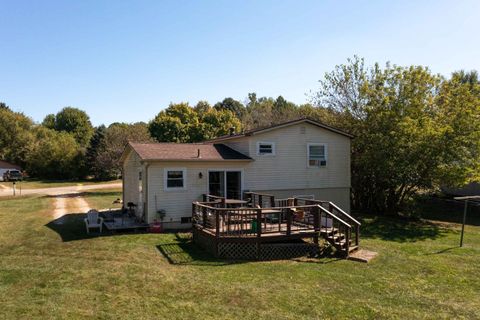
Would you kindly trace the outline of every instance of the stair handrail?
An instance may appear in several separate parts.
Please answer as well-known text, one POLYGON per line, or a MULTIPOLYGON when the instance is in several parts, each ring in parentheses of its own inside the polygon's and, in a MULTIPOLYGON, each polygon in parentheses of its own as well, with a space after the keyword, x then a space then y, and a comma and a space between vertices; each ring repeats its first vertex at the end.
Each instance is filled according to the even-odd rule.
POLYGON ((309 199, 301 198, 297 198, 295 199, 312 203, 317 203, 321 204, 326 203, 333 207, 337 210, 349 220, 353 222, 355 224, 359 226, 361 225, 361 223, 343 210, 334 203, 330 201, 323 200, 309 199))
POLYGON ((324 208, 320 205, 317 205, 320 209, 321 210, 328 215, 335 219, 339 222, 343 224, 345 226, 349 228, 351 228, 351 225, 340 218, 331 212, 324 208))
POLYGON ((356 224, 360 226, 361 224, 360 222, 347 213, 335 204, 333 202, 329 202, 329 206, 330 205, 340 212, 340 213, 344 215, 350 220, 356 224))

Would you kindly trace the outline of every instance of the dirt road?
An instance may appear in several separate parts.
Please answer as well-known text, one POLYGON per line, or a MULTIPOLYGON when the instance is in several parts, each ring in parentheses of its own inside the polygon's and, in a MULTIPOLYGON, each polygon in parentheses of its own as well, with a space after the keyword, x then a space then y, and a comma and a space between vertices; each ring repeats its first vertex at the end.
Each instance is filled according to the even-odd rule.
POLYGON ((55 219, 54 224, 63 224, 64 220, 63 218, 66 214, 73 213, 84 213, 89 212, 90 208, 88 204, 81 196, 79 192, 77 196, 75 193, 65 194, 59 195, 55 197, 55 208, 53 212, 53 218, 55 219))
MULTIPOLYGON (((123 187, 121 183, 106 183, 104 184, 84 185, 80 186, 76 186, 56 187, 52 188, 30 189, 23 189, 21 192, 22 195, 40 194, 51 195, 59 195, 79 192, 89 190, 100 189, 119 188, 123 187)), ((9 196, 13 196, 13 191, 11 187, 6 189, 0 189, 0 197, 9 196)), ((17 189, 16 194, 18 195, 20 194, 20 190, 17 189)))

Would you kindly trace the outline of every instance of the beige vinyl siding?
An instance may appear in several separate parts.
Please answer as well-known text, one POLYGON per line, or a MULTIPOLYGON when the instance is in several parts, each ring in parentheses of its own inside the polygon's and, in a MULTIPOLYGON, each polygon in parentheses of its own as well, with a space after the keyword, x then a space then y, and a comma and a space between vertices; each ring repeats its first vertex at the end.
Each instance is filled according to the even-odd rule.
POLYGON ((320 188, 350 188, 350 138, 307 123, 298 124, 257 134, 249 138, 249 154, 255 161, 248 164, 246 168, 246 181, 245 188, 253 190, 313 189, 320 188), (327 145, 328 158, 326 167, 314 168, 308 167, 307 156, 307 147, 308 143, 323 143, 327 145), (257 142, 275 142, 275 155, 262 156, 257 154, 257 142))
POLYGON ((191 217, 191 205, 193 201, 201 200, 203 194, 208 193, 208 170, 228 170, 237 169, 244 172, 245 162, 239 161, 209 162, 178 162, 180 161, 171 162, 163 161, 159 162, 151 163, 148 168, 148 221, 151 222, 157 218, 156 211, 162 209, 166 211, 166 216, 165 220, 167 228, 184 228, 192 226, 188 224, 179 225, 181 217, 191 217), (186 169, 186 174, 185 189, 177 190, 165 190, 164 181, 164 173, 166 168, 181 169, 186 169), (202 173, 202 178, 199 178, 199 173, 202 173))
POLYGON ((227 140, 223 142, 222 143, 235 150, 245 155, 250 156, 251 156, 250 145, 250 141, 248 137, 244 137, 242 138, 238 138, 231 140, 227 140))
POLYGON ((124 205, 126 206, 128 202, 132 202, 138 205, 139 199, 139 190, 138 173, 142 168, 139 157, 134 151, 130 150, 124 161, 123 166, 123 183, 124 181, 123 192, 124 192, 123 197, 124 205))

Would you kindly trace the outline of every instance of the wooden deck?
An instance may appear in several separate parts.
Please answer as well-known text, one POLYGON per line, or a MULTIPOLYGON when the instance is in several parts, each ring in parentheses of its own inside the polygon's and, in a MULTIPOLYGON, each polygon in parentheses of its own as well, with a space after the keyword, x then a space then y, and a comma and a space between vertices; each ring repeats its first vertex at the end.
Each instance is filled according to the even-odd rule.
POLYGON ((302 252, 310 251, 313 244, 318 250, 320 236, 335 247, 337 251, 346 256, 353 250, 358 249, 360 223, 330 202, 324 201, 301 199, 285 199, 275 200, 273 196, 256 194, 248 202, 249 207, 228 207, 225 201, 218 201, 217 197, 204 197, 208 202, 192 202, 192 217, 194 240, 217 256, 237 257, 256 257, 256 259, 262 259, 267 256, 277 256, 275 245, 281 243, 286 252, 294 255, 293 251, 302 252), (266 204, 273 207, 261 207, 266 204), (302 240, 306 240, 302 246, 302 240))

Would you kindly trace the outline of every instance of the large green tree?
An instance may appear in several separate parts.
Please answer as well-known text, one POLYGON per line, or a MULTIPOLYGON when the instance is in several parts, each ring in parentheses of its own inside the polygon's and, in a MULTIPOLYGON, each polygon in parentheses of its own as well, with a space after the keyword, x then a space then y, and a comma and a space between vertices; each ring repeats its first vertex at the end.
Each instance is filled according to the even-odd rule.
POLYGON ((97 180, 106 180, 116 178, 121 174, 121 167, 120 158, 128 141, 139 142, 153 142, 146 124, 141 122, 132 124, 122 123, 113 123, 107 129, 103 126, 98 127, 92 139, 87 157, 89 160, 91 172, 97 180))
POLYGON ((346 64, 337 66, 334 71, 326 74, 324 79, 320 81, 321 86, 313 101, 318 105, 325 106, 337 113, 336 123, 355 135, 352 147, 352 181, 353 203, 356 208, 385 213, 395 213, 403 210, 406 202, 416 191, 434 188, 442 184, 461 184, 472 178, 472 174, 478 167, 478 149, 480 142, 478 138, 480 115, 478 98, 468 84, 456 80, 446 81, 423 67, 401 67, 388 64, 383 68, 377 64, 372 67, 365 67, 363 60, 356 57, 346 64))
POLYGON ((168 108, 162 111, 150 122, 148 127, 151 135, 153 137, 160 142, 175 142, 179 143, 186 142, 196 142, 201 140, 198 122, 199 121, 197 112, 186 103, 180 103, 176 104, 170 104, 168 108))
POLYGON ((236 131, 241 130, 241 122, 231 110, 212 108, 207 102, 201 101, 193 108, 186 103, 172 104, 166 109, 160 112, 149 124, 149 129, 152 137, 161 142, 180 142, 185 143, 194 142, 198 142, 214 138, 223 135, 228 134, 232 128, 236 131))
POLYGON ((220 110, 227 110, 232 112, 236 117, 240 119, 244 115, 245 111, 245 106, 240 102, 230 97, 228 97, 221 101, 222 102, 217 102, 214 106, 215 109, 220 110))
POLYGON ((240 120, 236 117, 234 113, 228 110, 217 110, 212 108, 212 109, 199 115, 200 121, 199 128, 201 140, 207 140, 215 138, 221 136, 226 135, 231 133, 231 131, 235 132, 239 132, 242 126, 240 120))
POLYGON ((59 131, 67 132, 72 134, 77 142, 83 147, 87 147, 93 134, 94 130, 89 117, 86 112, 77 108, 69 107, 65 107, 55 115, 51 114, 46 116, 42 123, 45 127, 59 131))
POLYGON ((26 158, 34 139, 32 132, 34 125, 33 121, 22 113, 14 112, 4 104, 0 109, 0 159, 5 160, 24 166, 26 163, 26 158))
POLYGON ((84 168, 84 156, 78 143, 72 135, 66 132, 60 132, 40 126, 34 129, 35 138, 35 142, 28 154, 27 159, 27 170, 31 176, 34 176, 49 179, 66 179, 81 178, 85 175, 84 168))

